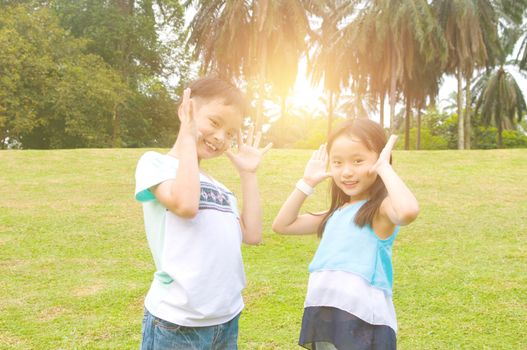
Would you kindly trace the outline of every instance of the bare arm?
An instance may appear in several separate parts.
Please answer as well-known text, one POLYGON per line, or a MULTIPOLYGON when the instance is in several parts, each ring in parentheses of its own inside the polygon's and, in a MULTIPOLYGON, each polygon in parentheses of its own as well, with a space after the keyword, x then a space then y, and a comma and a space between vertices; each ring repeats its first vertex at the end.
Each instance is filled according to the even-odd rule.
POLYGON ((396 141, 397 137, 392 135, 388 141, 384 149, 381 153, 378 160, 370 171, 375 172, 381 177, 387 189, 388 195, 383 201, 378 214, 374 220, 374 224, 384 225, 388 224, 397 225, 408 225, 416 219, 419 213, 419 206, 416 198, 400 177, 396 173, 389 163, 389 159, 391 151, 396 141))
POLYGON ((238 152, 234 153, 229 150, 226 154, 238 171, 240 175, 243 201, 243 207, 241 213, 241 226, 243 237, 243 242, 247 244, 257 244, 261 242, 262 238, 262 211, 256 171, 264 155, 273 145, 269 144, 261 150, 258 149, 261 137, 261 133, 257 133, 253 141, 254 129, 251 127, 246 143, 243 143, 242 138, 241 131, 238 132, 238 152))
POLYGON ((198 136, 193 114, 193 106, 190 96, 190 89, 186 89, 183 96, 183 100, 178 112, 181 123, 179 133, 175 144, 169 154, 175 156, 179 161, 179 165, 175 180, 166 181, 151 189, 159 202, 169 210, 180 217, 189 218, 195 217, 198 213, 200 192, 199 171, 199 165, 197 155, 196 144, 198 136))
MULTIPOLYGON (((278 233, 295 235, 316 233, 318 227, 324 218, 323 214, 320 215, 306 214, 299 215, 299 211, 307 196, 307 195, 296 187, 282 206, 274 220, 272 227, 274 231, 278 233)), ((330 175, 326 172, 327 160, 327 155, 325 145, 321 145, 319 150, 315 151, 306 166, 304 173, 303 181, 309 186, 314 187, 330 175)))

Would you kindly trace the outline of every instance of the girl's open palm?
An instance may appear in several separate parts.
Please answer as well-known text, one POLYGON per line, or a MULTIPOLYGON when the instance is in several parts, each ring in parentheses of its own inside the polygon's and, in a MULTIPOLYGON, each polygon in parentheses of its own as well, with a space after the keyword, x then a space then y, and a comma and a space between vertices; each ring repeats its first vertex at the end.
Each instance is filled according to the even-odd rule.
POLYGON ((390 163, 390 158, 392 150, 396 142, 398 137, 395 135, 391 135, 388 140, 385 146, 380 154, 378 159, 376 163, 373 165, 369 171, 371 173, 376 173, 382 166, 389 165, 390 163))
POLYGON ((326 171, 328 158, 325 143, 319 147, 319 149, 313 153, 305 168, 303 179, 311 186, 314 187, 319 183, 331 175, 331 174, 326 171))
POLYGON ((242 173, 244 172, 255 173, 265 153, 272 147, 272 143, 267 144, 263 149, 259 149, 259 145, 261 138, 261 132, 257 132, 257 133, 253 140, 254 132, 254 127, 250 126, 249 133, 245 143, 243 142, 242 137, 241 130, 238 131, 237 140, 238 150, 237 154, 228 149, 225 153, 239 172, 242 173))

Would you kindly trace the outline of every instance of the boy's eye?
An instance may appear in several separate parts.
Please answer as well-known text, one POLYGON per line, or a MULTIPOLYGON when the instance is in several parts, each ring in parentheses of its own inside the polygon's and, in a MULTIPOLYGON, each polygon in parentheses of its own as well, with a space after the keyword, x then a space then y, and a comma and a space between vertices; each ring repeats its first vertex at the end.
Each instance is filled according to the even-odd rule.
POLYGON ((354 159, 353 164, 360 164, 364 161, 362 160, 355 160, 354 159))
POLYGON ((333 163, 333 165, 337 166, 341 165, 342 162, 340 161, 335 160, 331 163, 333 163))
POLYGON ((219 124, 216 120, 212 119, 210 119, 212 126, 216 127, 220 125, 219 124))

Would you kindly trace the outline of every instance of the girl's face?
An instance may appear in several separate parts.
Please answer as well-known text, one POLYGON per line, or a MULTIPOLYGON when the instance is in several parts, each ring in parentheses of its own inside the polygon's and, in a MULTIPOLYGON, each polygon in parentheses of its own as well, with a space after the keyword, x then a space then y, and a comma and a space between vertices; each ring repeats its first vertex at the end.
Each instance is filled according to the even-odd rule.
POLYGON ((222 155, 230 146, 232 141, 236 139, 238 131, 242 124, 243 117, 240 111, 232 105, 225 105, 221 99, 205 100, 196 100, 194 115, 198 133, 201 135, 197 144, 197 152, 199 160, 212 158, 222 155))
POLYGON ((374 165, 378 158, 378 154, 374 151, 369 150, 358 138, 344 134, 339 136, 334 140, 329 153, 330 172, 335 183, 346 195, 350 196, 350 201, 355 201, 369 198, 369 190, 377 178, 377 173, 369 174, 369 169, 374 165))

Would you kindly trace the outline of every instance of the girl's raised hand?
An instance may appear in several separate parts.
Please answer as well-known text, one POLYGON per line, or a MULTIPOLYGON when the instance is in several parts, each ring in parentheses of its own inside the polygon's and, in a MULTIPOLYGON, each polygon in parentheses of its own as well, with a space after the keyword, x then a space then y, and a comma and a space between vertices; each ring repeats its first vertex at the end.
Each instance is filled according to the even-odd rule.
POLYGON ((305 168, 303 179, 310 186, 314 187, 328 177, 332 175, 326 171, 327 165, 327 161, 328 157, 325 144, 322 144, 317 151, 314 151, 312 155, 305 168))
POLYGON ((388 140, 385 146, 381 152, 377 161, 370 169, 369 172, 370 174, 378 172, 380 168, 387 165, 390 166, 390 158, 392 150, 397 140, 398 136, 394 135, 391 135, 388 140))
POLYGON ((254 138, 254 126, 251 125, 245 144, 243 141, 241 130, 238 130, 237 141, 238 151, 236 154, 230 150, 225 151, 226 156, 230 159, 233 164, 240 173, 255 173, 265 153, 272 147, 272 143, 267 144, 263 149, 259 149, 260 140, 262 135, 261 132, 257 132, 254 138))

